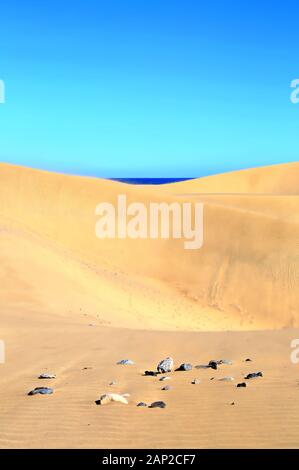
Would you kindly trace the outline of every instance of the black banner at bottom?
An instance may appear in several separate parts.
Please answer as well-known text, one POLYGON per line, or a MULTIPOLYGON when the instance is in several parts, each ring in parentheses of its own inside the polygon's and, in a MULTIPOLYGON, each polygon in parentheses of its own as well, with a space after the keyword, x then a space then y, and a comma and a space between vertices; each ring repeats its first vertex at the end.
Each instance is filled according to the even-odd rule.
POLYGON ((107 467, 109 465, 119 465, 125 468, 135 468, 146 465, 155 467, 160 466, 176 465, 193 467, 199 465, 204 467, 209 466, 213 463, 228 464, 229 466, 260 463, 258 464, 267 464, 273 461, 277 464, 298 463, 299 450, 223 450, 203 449, 175 450, 171 449, 157 450, 130 450, 126 449, 108 450, 104 449, 94 450, 56 450, 0 450, 0 461, 2 466, 5 463, 20 465, 28 464, 30 465, 34 464, 41 465, 45 462, 48 464, 80 464, 84 465, 85 470, 89 468, 107 467))

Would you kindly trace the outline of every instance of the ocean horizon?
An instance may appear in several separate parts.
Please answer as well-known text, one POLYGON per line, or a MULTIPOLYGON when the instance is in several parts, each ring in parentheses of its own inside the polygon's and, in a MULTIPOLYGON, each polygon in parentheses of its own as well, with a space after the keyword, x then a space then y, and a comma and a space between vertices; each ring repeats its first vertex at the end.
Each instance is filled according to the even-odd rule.
POLYGON ((195 179, 196 177, 174 178, 154 178, 149 177, 145 178, 109 178, 110 180, 117 181, 125 183, 139 185, 137 184, 152 185, 158 185, 177 182, 195 179))

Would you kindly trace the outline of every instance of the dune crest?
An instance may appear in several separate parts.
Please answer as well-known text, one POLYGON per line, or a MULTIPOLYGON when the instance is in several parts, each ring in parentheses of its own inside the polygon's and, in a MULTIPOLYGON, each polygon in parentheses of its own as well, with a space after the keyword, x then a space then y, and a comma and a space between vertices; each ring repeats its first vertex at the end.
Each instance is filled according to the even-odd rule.
POLYGON ((164 186, 169 192, 186 193, 233 193, 247 194, 291 195, 299 195, 299 162, 292 162, 294 163, 281 164, 236 171, 204 177, 188 181, 184 181, 164 186))

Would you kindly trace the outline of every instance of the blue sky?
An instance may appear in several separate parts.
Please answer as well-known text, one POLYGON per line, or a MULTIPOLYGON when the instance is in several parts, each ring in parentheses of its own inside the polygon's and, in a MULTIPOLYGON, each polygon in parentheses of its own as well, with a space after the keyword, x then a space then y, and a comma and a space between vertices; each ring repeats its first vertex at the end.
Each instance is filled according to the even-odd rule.
POLYGON ((63 172, 112 177, 191 177, 237 169, 299 160, 299 106, 290 102, 290 82, 299 77, 298 45, 299 41, 299 6, 297 1, 223 1, 204 2, 193 0, 95 0, 73 1, 4 0, 0 6, 0 77, 6 84, 6 103, 0 106, 0 161, 8 162, 63 172))

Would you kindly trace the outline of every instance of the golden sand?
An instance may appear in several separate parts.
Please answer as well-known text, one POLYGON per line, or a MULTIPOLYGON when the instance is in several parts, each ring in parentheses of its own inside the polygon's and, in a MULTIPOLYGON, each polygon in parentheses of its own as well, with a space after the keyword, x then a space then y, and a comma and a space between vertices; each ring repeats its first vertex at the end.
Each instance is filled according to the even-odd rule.
POLYGON ((61 175, 0 163, 0 338, 6 342, 6 362, 0 366, 0 447, 13 447, 299 447, 298 366, 290 362, 290 343, 299 333, 299 166, 295 163, 238 172, 156 187, 133 186, 99 179, 61 175), (183 250, 182 240, 99 240, 95 235, 95 206, 102 201, 115 202, 119 193, 126 194, 129 201, 149 202, 204 201, 204 246, 199 250, 183 250), (211 369, 171 373, 170 391, 160 391, 163 384, 155 377, 142 377, 144 369, 154 369, 158 361, 170 354, 178 367, 181 362, 200 364, 213 359, 227 358, 233 360, 233 366, 221 366, 216 372, 211 369), (94 405, 95 399, 106 393, 130 393, 129 404, 112 403, 104 407, 94 405), (236 384, 246 373, 262 370, 265 377, 251 381, 246 389, 237 389, 236 384), (46 384, 54 389, 54 395, 27 397, 29 390, 46 384), (168 405, 165 409, 137 408, 138 401, 150 402, 163 399, 168 405), (43 372, 56 373, 57 379, 46 381, 36 379, 43 372), (124 357, 134 360, 135 366, 119 366, 115 363, 124 357), (223 382, 216 380, 227 375, 234 376, 235 382, 223 382), (202 379, 199 385, 190 384, 193 378, 202 379), (254 362, 244 362, 245 357, 251 357, 254 362))

